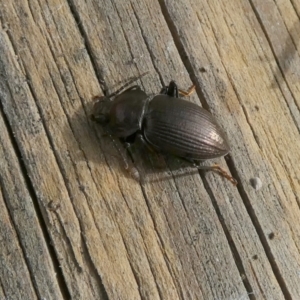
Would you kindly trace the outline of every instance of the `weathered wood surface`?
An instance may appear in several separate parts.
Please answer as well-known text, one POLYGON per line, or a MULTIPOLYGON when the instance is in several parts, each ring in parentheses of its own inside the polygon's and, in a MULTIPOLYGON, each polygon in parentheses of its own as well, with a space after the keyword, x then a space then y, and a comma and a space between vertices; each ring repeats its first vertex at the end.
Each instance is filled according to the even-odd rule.
POLYGON ((17 0, 0 0, 0 97, 1 101, 0 130, 0 299, 283 299, 300 299, 300 167, 300 82, 300 2, 295 0, 214 1, 192 0, 147 1, 17 0), (137 82, 149 93, 156 92, 172 78, 183 88, 195 83, 198 92, 189 99, 210 109, 226 132, 232 148, 229 161, 215 160, 230 171, 239 181, 237 188, 217 175, 210 173, 177 175, 180 162, 173 158, 162 159, 136 146, 133 156, 144 182, 140 183, 129 177, 123 169, 120 155, 109 138, 102 136, 103 132, 89 120, 92 97, 102 93, 99 80, 104 79, 108 87, 115 89, 128 79, 146 71, 150 73, 137 82), (258 176, 264 185, 257 191, 250 185, 250 179, 258 176), (166 162, 162 171, 156 166, 166 162))

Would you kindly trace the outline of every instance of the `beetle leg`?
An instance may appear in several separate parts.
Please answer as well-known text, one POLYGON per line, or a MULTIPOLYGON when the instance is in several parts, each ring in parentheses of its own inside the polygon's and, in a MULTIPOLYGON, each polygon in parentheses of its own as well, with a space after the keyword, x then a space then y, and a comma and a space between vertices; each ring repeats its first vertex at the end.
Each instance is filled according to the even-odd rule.
POLYGON ((231 176, 227 171, 218 165, 217 164, 213 166, 211 166, 212 170, 217 172, 222 176, 227 179, 234 185, 236 186, 237 184, 238 183, 236 179, 231 176))
POLYGON ((171 81, 168 86, 163 87, 160 93, 163 94, 165 94, 171 97, 179 98, 178 97, 178 88, 176 83, 174 82, 176 81, 171 81))
MULTIPOLYGON (((132 177, 139 182, 140 178, 139 172, 136 167, 134 167, 132 163, 130 164, 129 165, 128 161, 126 157, 122 155, 123 160, 125 165, 125 169, 129 174, 132 177)), ((131 155, 130 151, 129 151, 132 145, 132 143, 128 142, 124 142, 123 145, 127 153, 127 150, 130 155, 131 155)))
MULTIPOLYGON (((129 162, 126 156, 126 153, 124 156, 123 150, 122 152, 119 146, 119 145, 111 134, 107 133, 110 137, 115 147, 119 153, 123 160, 124 165, 124 169, 128 172, 130 176, 134 178, 135 180, 139 180, 140 178, 138 170, 130 163, 129 162)), ((124 147, 127 153, 131 145, 131 143, 127 142, 124 140, 120 139, 120 140, 124 147)))
POLYGON ((178 88, 177 83, 176 85, 175 81, 171 81, 168 86, 163 87, 160 93, 168 95, 172 97, 178 98, 179 94, 185 97, 187 97, 191 95, 195 90, 195 85, 193 85, 186 91, 178 88))
POLYGON ((195 89, 196 86, 194 84, 186 91, 180 89, 178 90, 179 94, 185 97, 187 97, 194 93, 195 89))
POLYGON ((137 134, 137 136, 143 144, 147 147, 149 151, 156 153, 157 151, 152 147, 151 146, 145 139, 142 134, 137 134))
POLYGON ((212 166, 201 166, 194 162, 193 164, 197 169, 204 170, 209 170, 217 172, 219 174, 230 181, 232 184, 236 186, 237 184, 237 180, 231 176, 228 172, 218 165, 216 164, 212 166))

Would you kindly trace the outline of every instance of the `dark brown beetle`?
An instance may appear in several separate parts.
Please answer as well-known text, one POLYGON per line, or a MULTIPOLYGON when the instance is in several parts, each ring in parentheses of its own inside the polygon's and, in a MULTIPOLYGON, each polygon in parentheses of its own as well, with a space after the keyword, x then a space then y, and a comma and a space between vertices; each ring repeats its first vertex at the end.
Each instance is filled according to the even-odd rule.
POLYGON ((189 92, 179 91, 175 82, 171 81, 168 87, 163 88, 159 95, 149 96, 136 85, 127 89, 115 97, 112 101, 107 97, 101 97, 95 104, 93 110, 92 119, 96 122, 100 123, 111 136, 115 136, 128 145, 133 142, 138 134, 144 140, 146 144, 157 151, 171 154, 192 162, 199 169, 214 170, 230 180, 233 184, 237 184, 236 180, 218 165, 210 166, 200 166, 196 163, 203 160, 215 158, 226 155, 230 149, 222 131, 211 114, 206 110, 195 104, 177 97, 179 93, 187 96, 193 92, 194 88, 193 86, 189 92))

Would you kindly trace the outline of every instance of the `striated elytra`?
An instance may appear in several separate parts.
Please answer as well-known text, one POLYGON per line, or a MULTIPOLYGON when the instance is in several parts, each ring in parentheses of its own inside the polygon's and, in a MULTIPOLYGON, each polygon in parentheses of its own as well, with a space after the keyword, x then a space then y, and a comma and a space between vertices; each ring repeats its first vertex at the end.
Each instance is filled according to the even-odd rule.
MULTIPOLYGON (((196 168, 216 171, 228 179, 235 185, 237 181, 218 165, 210 166, 198 166, 198 162, 204 160, 215 158, 226 155, 230 149, 223 132, 212 115, 206 110, 195 104, 178 97, 179 91, 175 82, 171 81, 168 87, 163 88, 160 94, 152 96, 148 96, 139 86, 134 86, 127 89, 118 95, 112 100, 107 97, 100 97, 93 107, 92 119, 96 122, 100 123, 109 134, 118 138, 127 145, 131 144, 138 134, 143 139, 146 144, 157 151, 174 155, 194 163, 196 168)), ((193 89, 191 89, 190 93, 180 92, 185 95, 189 95, 193 89)))

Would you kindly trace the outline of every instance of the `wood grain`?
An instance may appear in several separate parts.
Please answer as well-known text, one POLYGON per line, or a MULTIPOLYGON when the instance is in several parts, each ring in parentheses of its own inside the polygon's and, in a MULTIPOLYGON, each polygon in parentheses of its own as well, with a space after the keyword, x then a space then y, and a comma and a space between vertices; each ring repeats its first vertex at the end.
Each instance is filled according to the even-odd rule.
POLYGON ((299 299, 300 245, 299 203, 300 195, 300 112, 299 2, 293 0, 271 1, 237 1, 169 0, 151 1, 13 0, 0 3, 0 166, 0 299, 299 299), (147 75, 136 81, 148 94, 157 93, 170 79, 175 79, 181 88, 187 88, 194 82, 197 92, 188 99, 212 111, 226 132, 231 148, 229 158, 214 160, 232 173, 239 182, 237 188, 216 174, 195 172, 192 168, 182 169, 185 164, 177 159, 149 152, 138 142, 130 152, 142 178, 141 182, 134 180, 124 169, 119 149, 90 118, 93 96, 102 94, 105 88, 111 93, 129 79, 148 71, 147 75), (263 184, 261 189, 255 191, 249 180, 258 176, 263 184))

